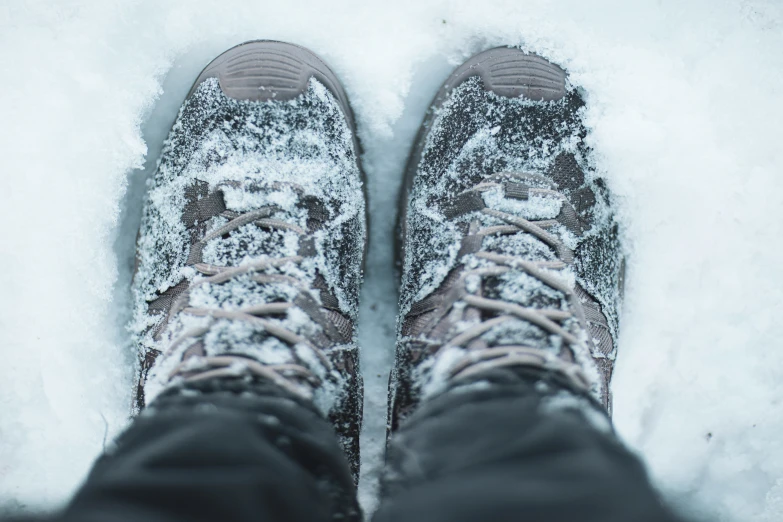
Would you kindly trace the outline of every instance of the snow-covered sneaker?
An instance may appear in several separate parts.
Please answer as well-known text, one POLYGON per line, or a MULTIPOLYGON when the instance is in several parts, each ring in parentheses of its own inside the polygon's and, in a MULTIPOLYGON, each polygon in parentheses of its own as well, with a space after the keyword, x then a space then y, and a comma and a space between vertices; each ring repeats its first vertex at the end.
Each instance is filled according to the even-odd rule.
POLYGON ((529 367, 553 371, 576 388, 592 391, 596 399, 610 409, 609 385, 615 355, 623 265, 616 223, 605 184, 593 171, 580 113, 584 103, 562 69, 537 56, 511 48, 498 48, 478 54, 456 70, 438 92, 409 158, 401 201, 400 252, 402 275, 396 364, 390 381, 390 426, 392 431, 420 401, 458 380, 480 378, 483 372, 500 367, 529 367))
POLYGON ((164 390, 205 379, 270 380, 294 395, 310 399, 333 421, 355 471, 358 465, 358 438, 361 419, 362 390, 355 331, 366 238, 365 199, 353 118, 345 93, 335 75, 311 52, 288 43, 262 41, 243 44, 220 55, 202 72, 183 105, 162 152, 157 172, 151 180, 137 247, 137 269, 134 279, 134 316, 132 327, 139 345, 140 369, 135 406, 140 410, 164 390))

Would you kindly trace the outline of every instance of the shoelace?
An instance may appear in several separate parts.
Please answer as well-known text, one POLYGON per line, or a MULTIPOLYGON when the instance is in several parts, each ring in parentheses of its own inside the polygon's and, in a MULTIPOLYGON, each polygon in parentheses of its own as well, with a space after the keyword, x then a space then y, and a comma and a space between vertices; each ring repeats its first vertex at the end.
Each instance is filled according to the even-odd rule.
MULTIPOLYGON (((318 306, 305 284, 292 277, 284 275, 259 273, 266 269, 290 264, 300 264, 306 257, 302 255, 286 257, 267 258, 250 262, 236 267, 220 266, 203 263, 194 263, 193 268, 206 277, 193 281, 172 307, 172 312, 212 318, 208 325, 183 332, 170 346, 165 355, 170 356, 180 345, 191 340, 200 338, 207 333, 214 322, 220 319, 244 321, 264 330, 270 335, 292 346, 304 346, 317 358, 329 373, 332 369, 332 364, 321 348, 309 340, 286 328, 271 321, 266 317, 284 314, 291 308, 297 306, 318 323, 325 325, 324 317, 312 317, 318 314, 318 306), (191 291, 199 286, 209 284, 223 284, 239 276, 251 274, 253 280, 260 283, 286 283, 299 289, 300 293, 297 301, 268 303, 231 310, 187 306, 187 302, 191 291), (303 302, 307 302, 307 306, 301 306, 303 302)), ((307 396, 309 392, 298 383, 307 382, 311 390, 321 384, 321 379, 304 365, 295 363, 281 364, 263 364, 244 356, 228 354, 215 356, 197 355, 188 356, 187 351, 182 361, 168 375, 169 381, 179 377, 187 381, 194 381, 219 377, 235 377, 239 375, 250 375, 271 381, 292 393, 307 396)), ((251 223, 259 227, 291 231, 300 236, 300 246, 310 238, 302 227, 277 219, 270 218, 276 209, 270 206, 253 211, 239 214, 229 211, 221 214, 231 218, 227 223, 207 235, 191 247, 191 258, 201 257, 201 250, 210 241, 251 223)))
MULTIPOLYGON (((500 220, 507 224, 481 228, 477 220, 471 223, 469 233, 463 241, 459 256, 470 253, 495 265, 464 271, 446 296, 441 310, 448 310, 459 300, 475 310, 500 314, 492 318, 481 321, 447 340, 442 347, 464 347, 468 353, 452 363, 448 375, 449 379, 460 379, 481 373, 491 369, 512 366, 531 366, 558 372, 564 375, 579 389, 590 390, 591 382, 580 365, 550 351, 530 346, 518 345, 487 346, 485 342, 477 339, 484 333, 504 323, 521 319, 561 338, 570 351, 569 358, 574 356, 574 347, 583 341, 562 327, 560 323, 576 317, 586 332, 583 308, 573 289, 546 270, 561 270, 573 262, 573 251, 545 229, 564 221, 574 226, 576 213, 563 194, 551 189, 532 189, 523 183, 501 183, 502 179, 513 179, 547 184, 552 187, 551 183, 540 175, 519 173, 504 173, 492 177, 459 194, 446 211, 447 217, 477 211, 500 220), (468 291, 466 282, 471 278, 478 278, 482 288, 485 277, 503 275, 513 270, 521 270, 550 287, 565 294, 572 311, 525 307, 515 303, 480 296, 468 291), (499 187, 512 194, 516 193, 525 198, 532 192, 561 199, 561 219, 529 220, 487 207, 481 193, 499 187), (514 234, 522 232, 533 235, 552 249, 560 260, 553 261, 531 261, 520 256, 500 254, 483 250, 483 239, 488 236, 502 234, 514 234)), ((430 324, 434 324, 440 318, 434 318, 430 324)))

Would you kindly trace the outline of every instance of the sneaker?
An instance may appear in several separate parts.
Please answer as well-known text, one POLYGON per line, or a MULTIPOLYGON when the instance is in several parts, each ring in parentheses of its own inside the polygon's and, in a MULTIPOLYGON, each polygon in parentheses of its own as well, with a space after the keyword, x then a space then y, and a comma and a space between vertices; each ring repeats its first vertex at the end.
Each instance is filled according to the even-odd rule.
POLYGON ((542 58, 513 48, 497 48, 474 56, 452 74, 435 97, 409 158, 401 199, 398 253, 402 268, 397 354, 390 384, 390 428, 393 432, 422 399, 437 393, 456 381, 479 378, 485 372, 500 367, 526 367, 558 374, 578 390, 588 390, 608 410, 611 406, 609 387, 616 350, 623 266, 616 222, 606 186, 592 168, 581 115, 584 103, 578 91, 567 82, 565 71, 542 58))
POLYGON ((355 326, 366 239, 365 198, 354 121, 344 90, 332 71, 310 51, 288 43, 259 41, 236 46, 212 61, 197 79, 181 109, 163 149, 158 168, 149 185, 137 247, 137 266, 134 278, 134 314, 131 327, 139 347, 139 369, 135 407, 138 411, 166 389, 205 379, 257 380, 272 381, 294 396, 310 400, 333 421, 355 473, 358 469, 358 440, 363 400, 355 326))

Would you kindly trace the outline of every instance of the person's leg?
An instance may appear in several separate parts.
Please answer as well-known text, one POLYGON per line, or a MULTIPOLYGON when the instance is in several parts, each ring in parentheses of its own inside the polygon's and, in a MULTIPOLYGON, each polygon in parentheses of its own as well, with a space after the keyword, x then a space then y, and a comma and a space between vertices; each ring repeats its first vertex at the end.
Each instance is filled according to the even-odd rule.
POLYGON ((272 385, 216 380, 193 384, 184 389, 166 392, 144 411, 96 464, 86 482, 59 520, 88 522, 185 521, 298 521, 307 522, 340 520, 361 521, 350 469, 330 423, 310 404, 272 385))
POLYGON ((607 412, 611 410, 610 380, 616 355, 623 262, 617 222, 607 186, 592 166, 582 116, 585 105, 578 90, 569 85, 565 71, 543 58, 512 48, 496 48, 473 57, 455 71, 439 91, 423 125, 407 167, 401 210, 402 270, 397 358, 390 382, 388 471, 376 522, 400 521, 457 522, 543 520, 584 522, 672 520, 650 484, 638 459, 626 450, 613 433, 607 412))
POLYGON ((617 439, 605 414, 590 399, 568 390, 567 385, 551 375, 506 369, 482 376, 480 383, 464 383, 423 403, 402 425, 389 444, 382 503, 373 521, 479 522, 484 521, 665 522, 677 520, 663 505, 650 484, 642 464, 617 439))

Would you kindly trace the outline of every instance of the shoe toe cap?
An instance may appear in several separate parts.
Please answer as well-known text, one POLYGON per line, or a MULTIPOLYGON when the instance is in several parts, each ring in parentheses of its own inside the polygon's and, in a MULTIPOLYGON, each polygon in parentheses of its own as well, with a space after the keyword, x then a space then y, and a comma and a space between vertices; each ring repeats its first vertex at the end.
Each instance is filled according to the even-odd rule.
POLYGON ((270 41, 252 41, 237 46, 225 52, 212 61, 202 72, 194 84, 191 93, 204 81, 209 78, 217 78, 221 89, 227 97, 239 100, 258 101, 276 100, 285 101, 293 99, 307 90, 310 79, 314 77, 323 84, 338 100, 346 111, 348 106, 347 98, 342 87, 333 72, 312 52, 302 47, 284 42, 270 41))
POLYGON ((483 52, 471 58, 454 72, 451 83, 455 87, 469 77, 480 75, 486 89, 500 96, 513 98, 522 97, 536 101, 551 101, 563 98, 566 93, 566 73, 562 68, 537 55, 526 53, 517 48, 501 47, 483 52))

